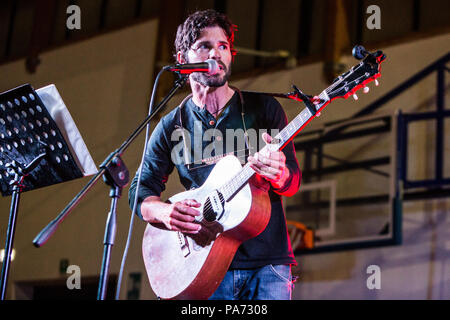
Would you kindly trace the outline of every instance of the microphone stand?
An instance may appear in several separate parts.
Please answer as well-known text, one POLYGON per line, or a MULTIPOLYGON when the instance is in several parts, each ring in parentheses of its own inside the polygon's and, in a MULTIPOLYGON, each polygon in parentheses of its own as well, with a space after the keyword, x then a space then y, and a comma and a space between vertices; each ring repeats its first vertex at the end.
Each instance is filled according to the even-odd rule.
POLYGON ((10 183, 12 186, 12 197, 10 209, 10 215, 8 224, 7 235, 5 246, 5 252, 3 260, 0 283, 0 300, 5 300, 6 296, 6 291, 11 260, 16 224, 21 193, 24 187, 24 180, 27 175, 36 168, 42 160, 47 154, 45 151, 39 155, 27 165, 23 167, 14 160, 6 165, 9 174, 13 174, 14 178, 10 183))
MULTIPOLYGON (((56 230, 58 226, 76 206, 102 176, 107 184, 111 186, 110 197, 112 198, 111 205, 111 209, 108 215, 105 232, 104 243, 104 250, 97 299, 104 300, 106 296, 106 291, 109 268, 111 248, 114 244, 116 228, 116 211, 117 201, 121 194, 122 188, 128 183, 129 173, 121 157, 130 144, 135 140, 140 133, 154 117, 168 102, 173 96, 187 81, 187 77, 177 74, 178 78, 170 91, 158 105, 153 113, 152 111, 132 134, 123 142, 121 146, 111 153, 103 162, 100 166, 100 169, 54 220, 53 220, 33 239, 33 244, 37 247, 42 246, 53 234, 56 230)), ((164 70, 160 71, 155 82, 156 87, 160 75, 164 70)))

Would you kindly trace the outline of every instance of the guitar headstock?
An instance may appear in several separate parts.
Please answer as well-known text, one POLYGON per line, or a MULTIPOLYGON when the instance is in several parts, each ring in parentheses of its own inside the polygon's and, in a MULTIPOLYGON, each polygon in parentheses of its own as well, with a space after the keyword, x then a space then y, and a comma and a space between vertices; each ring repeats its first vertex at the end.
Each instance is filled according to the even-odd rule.
MULTIPOLYGON (((359 89, 364 88, 364 92, 367 93, 369 88, 365 86, 370 82, 375 81, 376 86, 378 83, 377 78, 380 77, 381 67, 381 63, 387 58, 382 51, 378 51, 371 53, 364 51, 367 54, 363 60, 358 64, 354 66, 348 71, 344 73, 335 79, 330 87, 328 87, 325 91, 330 100, 337 98, 347 98, 351 95, 354 95, 359 89)), ((358 55, 362 55, 359 51, 358 55)), ((356 100, 358 98, 354 96, 356 100)))

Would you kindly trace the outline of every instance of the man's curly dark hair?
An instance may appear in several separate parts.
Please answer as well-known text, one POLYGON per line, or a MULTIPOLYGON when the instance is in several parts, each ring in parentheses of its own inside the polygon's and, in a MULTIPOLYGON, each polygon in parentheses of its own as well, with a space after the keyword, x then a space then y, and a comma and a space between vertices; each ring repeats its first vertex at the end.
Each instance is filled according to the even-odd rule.
POLYGON ((198 11, 188 16, 186 20, 178 27, 175 42, 175 50, 174 57, 176 61, 177 52, 181 52, 184 59, 187 59, 186 53, 197 40, 204 28, 218 26, 223 29, 230 45, 230 49, 233 57, 236 53, 233 47, 235 30, 237 30, 235 25, 233 25, 227 16, 212 9, 206 9, 208 10, 198 11))

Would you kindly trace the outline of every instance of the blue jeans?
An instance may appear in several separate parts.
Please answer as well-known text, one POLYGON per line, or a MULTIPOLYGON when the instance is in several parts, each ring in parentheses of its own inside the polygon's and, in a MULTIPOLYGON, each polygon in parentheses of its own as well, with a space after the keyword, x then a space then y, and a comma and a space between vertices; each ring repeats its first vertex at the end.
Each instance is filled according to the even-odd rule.
POLYGON ((226 274, 222 282, 209 300, 290 300, 292 295, 293 288, 294 288, 290 265, 266 265, 266 266, 254 269, 243 269, 229 270, 226 274))

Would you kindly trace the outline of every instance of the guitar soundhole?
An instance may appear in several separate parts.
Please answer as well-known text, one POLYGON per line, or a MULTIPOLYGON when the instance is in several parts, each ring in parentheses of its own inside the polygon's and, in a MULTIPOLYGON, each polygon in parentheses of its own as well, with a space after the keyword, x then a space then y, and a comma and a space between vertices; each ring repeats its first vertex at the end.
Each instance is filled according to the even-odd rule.
POLYGON ((203 215, 204 219, 208 222, 212 222, 221 218, 224 212, 224 205, 225 201, 223 196, 220 192, 216 190, 213 194, 206 199, 203 209, 203 215))

